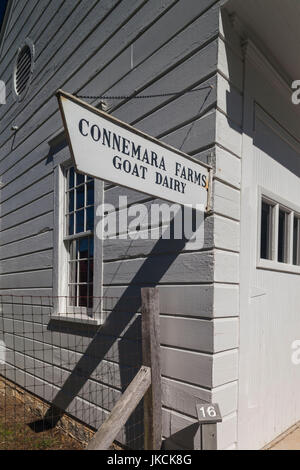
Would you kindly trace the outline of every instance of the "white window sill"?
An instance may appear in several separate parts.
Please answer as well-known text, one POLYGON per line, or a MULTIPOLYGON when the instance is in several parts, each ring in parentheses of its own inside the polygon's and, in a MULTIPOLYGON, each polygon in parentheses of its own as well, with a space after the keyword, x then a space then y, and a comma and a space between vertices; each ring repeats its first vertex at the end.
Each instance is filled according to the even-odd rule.
POLYGON ((51 320, 67 321, 68 322, 84 324, 95 325, 99 325, 103 324, 103 323, 100 318, 92 318, 86 315, 78 314, 72 314, 56 313, 50 316, 51 320))
POLYGON ((300 266, 293 265, 291 264, 283 263, 271 260, 260 259, 257 263, 257 269, 269 270, 274 271, 286 273, 296 274, 300 275, 300 266))

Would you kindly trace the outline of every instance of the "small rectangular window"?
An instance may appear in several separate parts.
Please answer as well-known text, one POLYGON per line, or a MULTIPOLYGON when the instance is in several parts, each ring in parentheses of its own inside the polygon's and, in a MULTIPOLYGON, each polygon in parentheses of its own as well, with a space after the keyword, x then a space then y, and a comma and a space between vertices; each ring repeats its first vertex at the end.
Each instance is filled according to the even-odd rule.
POLYGON ((279 209, 278 231, 278 262, 287 263, 287 244, 288 236, 287 238, 288 230, 288 213, 282 209, 279 209))
POLYGON ((300 255, 299 244, 299 234, 300 222, 300 218, 295 216, 294 215, 293 232, 293 264, 295 265, 299 265, 300 263, 300 258, 299 253, 300 255))
POLYGON ((66 243, 68 247, 69 258, 68 267, 68 294, 70 306, 92 308, 93 304, 93 276, 94 238, 93 234, 94 226, 94 180, 82 174, 78 173, 71 166, 66 173, 66 211, 65 215, 66 219, 66 243))
POLYGON ((271 259, 272 247, 272 222, 273 206, 265 201, 262 201, 261 214, 261 238, 260 257, 263 259, 271 259))

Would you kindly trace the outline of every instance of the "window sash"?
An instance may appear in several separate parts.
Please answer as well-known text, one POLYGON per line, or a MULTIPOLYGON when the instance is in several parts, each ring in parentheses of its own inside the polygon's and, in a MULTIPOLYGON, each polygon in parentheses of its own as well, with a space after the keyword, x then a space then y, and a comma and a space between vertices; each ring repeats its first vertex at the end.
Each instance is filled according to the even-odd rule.
POLYGON ((268 266, 272 266, 268 264, 278 263, 278 270, 280 265, 300 266, 300 213, 295 210, 288 207, 288 204, 277 201, 262 192, 260 195, 260 205, 259 240, 259 245, 258 261, 261 260, 262 264, 259 262, 259 267, 268 266), (263 204, 269 205, 269 221, 266 222, 267 228, 263 229, 263 204), (268 248, 262 249, 263 235, 265 239, 268 248), (296 220, 296 229, 294 229, 294 220, 296 220), (268 232, 266 236, 266 231, 268 232))

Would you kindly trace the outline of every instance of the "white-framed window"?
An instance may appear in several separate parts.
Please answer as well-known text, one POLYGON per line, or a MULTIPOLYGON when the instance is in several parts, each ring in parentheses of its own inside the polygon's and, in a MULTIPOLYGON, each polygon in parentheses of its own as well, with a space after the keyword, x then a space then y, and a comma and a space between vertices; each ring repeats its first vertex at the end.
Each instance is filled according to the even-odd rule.
POLYGON ((267 191, 260 189, 258 196, 259 205, 258 216, 258 246, 257 267, 259 268, 275 270, 296 273, 300 273, 300 208, 267 191))
POLYGON ((55 301, 52 318, 87 323, 101 324, 101 294, 102 258, 102 240, 95 238, 95 212, 96 204, 100 204, 103 193, 102 182, 77 172, 69 161, 55 167, 54 209, 54 297, 55 301))
POLYGON ((93 273, 94 267, 93 263, 94 259, 94 179, 85 175, 76 172, 73 167, 65 168, 65 233, 64 240, 68 253, 68 296, 69 306, 76 307, 86 307, 87 311, 93 308, 93 273))

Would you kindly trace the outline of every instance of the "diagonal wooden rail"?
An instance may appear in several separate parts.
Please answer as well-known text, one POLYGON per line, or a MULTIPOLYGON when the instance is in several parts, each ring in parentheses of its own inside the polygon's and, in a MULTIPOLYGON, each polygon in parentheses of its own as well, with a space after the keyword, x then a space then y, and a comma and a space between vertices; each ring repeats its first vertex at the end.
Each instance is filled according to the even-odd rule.
POLYGON ((89 444, 86 450, 107 450, 115 439, 117 435, 139 403, 151 385, 151 369, 143 365, 139 370, 139 371, 116 404, 107 419, 95 434, 89 444))

